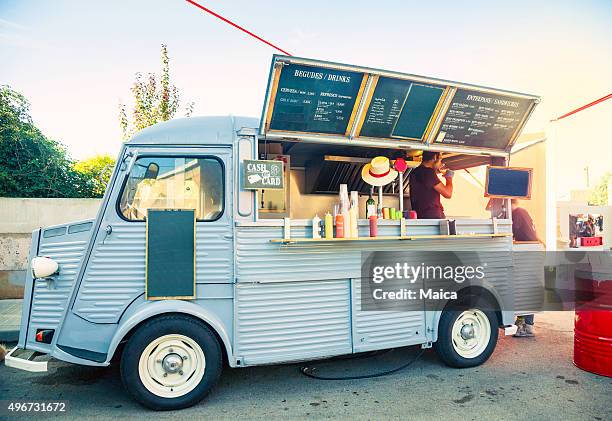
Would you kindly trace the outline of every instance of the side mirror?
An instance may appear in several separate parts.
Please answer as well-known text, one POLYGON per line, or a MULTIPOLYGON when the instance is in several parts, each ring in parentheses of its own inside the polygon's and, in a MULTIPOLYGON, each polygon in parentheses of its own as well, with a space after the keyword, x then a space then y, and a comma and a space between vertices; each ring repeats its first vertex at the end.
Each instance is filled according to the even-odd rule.
POLYGON ((45 257, 34 257, 31 262, 32 274, 34 278, 46 278, 58 272, 59 267, 57 262, 49 258, 45 257))

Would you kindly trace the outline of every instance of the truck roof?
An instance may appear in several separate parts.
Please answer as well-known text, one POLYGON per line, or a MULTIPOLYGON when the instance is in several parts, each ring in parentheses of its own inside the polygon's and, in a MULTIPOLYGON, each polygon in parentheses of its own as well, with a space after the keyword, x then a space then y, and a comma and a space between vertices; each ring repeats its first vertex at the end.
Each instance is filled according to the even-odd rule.
POLYGON ((173 119, 165 122, 159 123, 144 129, 137 133, 127 142, 128 144, 163 145, 180 144, 184 145, 209 144, 232 144, 238 131, 244 128, 257 129, 260 121, 256 118, 240 116, 207 116, 205 117, 193 117, 173 119))

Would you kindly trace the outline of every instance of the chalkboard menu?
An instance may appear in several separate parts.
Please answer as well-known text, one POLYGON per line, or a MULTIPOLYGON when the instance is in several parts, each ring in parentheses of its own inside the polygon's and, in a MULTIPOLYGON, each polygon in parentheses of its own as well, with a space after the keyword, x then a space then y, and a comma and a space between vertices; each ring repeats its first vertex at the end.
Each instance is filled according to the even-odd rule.
POLYGON ((146 241, 146 279, 145 298, 148 300, 175 299, 179 298, 184 299, 195 298, 195 210, 161 210, 149 209, 147 214, 146 241))
POLYGON ((364 75, 363 73, 312 66, 295 64, 285 64, 282 69, 277 87, 270 124, 270 130, 292 131, 344 135, 348 125, 364 75))
POLYGON ((398 145, 438 144, 438 149, 454 150, 463 149, 467 151, 481 149, 497 150, 503 153, 525 125, 529 114, 540 100, 537 96, 481 87, 427 77, 296 57, 274 55, 259 132, 262 138, 312 142, 323 140, 350 143, 398 145))
POLYGON ((435 141, 439 143, 466 146, 502 149, 506 148, 515 132, 521 123, 533 100, 524 98, 485 93, 472 90, 458 89, 453 98, 436 137, 435 141))
POLYGON ((380 77, 378 81, 368 108, 364 122, 359 135, 367 137, 390 137, 401 111, 412 82, 406 80, 380 77))
POLYGON ((396 137, 421 140, 430 121, 436 106, 444 90, 443 88, 429 85, 425 85, 408 80, 383 77, 380 77, 373 94, 359 136, 388 138, 396 137))
POLYGON ((491 166, 487 168, 485 192, 485 196, 494 197, 501 197, 522 198, 529 199, 531 195, 531 188, 532 170, 528 168, 498 167, 491 166))
POLYGON ((242 183, 243 189, 284 189, 283 165, 283 161, 269 160, 243 160, 243 176, 242 183))

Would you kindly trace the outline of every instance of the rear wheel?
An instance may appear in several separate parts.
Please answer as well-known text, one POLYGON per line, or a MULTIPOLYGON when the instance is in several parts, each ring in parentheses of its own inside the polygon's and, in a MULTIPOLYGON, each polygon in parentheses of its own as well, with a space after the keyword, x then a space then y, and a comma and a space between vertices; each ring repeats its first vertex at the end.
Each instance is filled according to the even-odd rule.
POLYGON ((184 408, 196 404, 209 392, 219 379, 222 369, 222 355, 220 345, 212 331, 203 323, 189 317, 172 315, 159 317, 143 324, 129 340, 122 354, 121 363, 121 376, 125 387, 134 398, 146 407, 157 410, 168 410, 184 408))
POLYGON ((449 366, 463 368, 477 366, 483 363, 490 357, 494 350, 498 339, 498 321, 495 312, 490 310, 490 304, 481 305, 475 304, 465 304, 449 309, 445 309, 440 319, 439 326, 438 339, 434 347, 440 358, 449 366))

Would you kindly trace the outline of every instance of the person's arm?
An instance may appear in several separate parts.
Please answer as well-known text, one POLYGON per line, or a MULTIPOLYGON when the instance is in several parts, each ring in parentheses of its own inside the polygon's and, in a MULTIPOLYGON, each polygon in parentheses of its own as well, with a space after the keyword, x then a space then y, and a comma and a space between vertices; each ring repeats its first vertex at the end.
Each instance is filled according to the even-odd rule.
POLYGON ((453 191, 453 172, 448 169, 444 176, 446 180, 446 185, 440 181, 435 185, 433 187, 437 192, 447 199, 451 199, 453 191))

